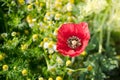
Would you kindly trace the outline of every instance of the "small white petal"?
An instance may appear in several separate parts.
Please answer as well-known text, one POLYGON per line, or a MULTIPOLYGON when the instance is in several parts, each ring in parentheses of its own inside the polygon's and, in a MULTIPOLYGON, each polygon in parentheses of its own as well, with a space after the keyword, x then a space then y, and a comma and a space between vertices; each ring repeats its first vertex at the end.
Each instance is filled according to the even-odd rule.
POLYGON ((48 48, 48 42, 45 42, 43 46, 45 49, 48 48))

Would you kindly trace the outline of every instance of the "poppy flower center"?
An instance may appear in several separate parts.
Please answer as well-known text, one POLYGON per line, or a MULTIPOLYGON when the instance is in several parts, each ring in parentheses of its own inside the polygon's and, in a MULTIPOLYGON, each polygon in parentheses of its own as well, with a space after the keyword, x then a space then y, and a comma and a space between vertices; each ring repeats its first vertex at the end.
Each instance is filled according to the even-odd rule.
POLYGON ((80 46, 81 44, 81 42, 79 41, 81 41, 78 37, 74 36, 70 37, 67 39, 68 48, 69 47, 71 48, 74 49, 80 46))

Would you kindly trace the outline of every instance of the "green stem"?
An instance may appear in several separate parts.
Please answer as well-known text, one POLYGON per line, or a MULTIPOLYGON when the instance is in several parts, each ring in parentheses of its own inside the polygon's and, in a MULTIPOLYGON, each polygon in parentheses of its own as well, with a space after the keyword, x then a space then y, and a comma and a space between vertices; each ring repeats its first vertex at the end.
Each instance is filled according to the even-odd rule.
MULTIPOLYGON (((110 41, 111 31, 110 26, 107 26, 107 35, 106 48, 110 47, 109 46, 110 41)), ((112 7, 109 7, 110 12, 110 16, 111 14, 112 16, 114 9, 111 10, 112 7)), ((108 3, 111 5, 111 2, 108 3)), ((111 23, 111 22, 110 21, 110 23, 111 23)))
POLYGON ((106 48, 109 47, 110 40, 111 30, 110 32, 110 27, 108 27, 107 32, 107 37, 106 48))
POLYGON ((72 57, 72 61, 71 59, 72 63, 74 63, 75 59, 75 57, 72 57))
POLYGON ((71 71, 75 72, 83 70, 86 70, 86 68, 81 68, 74 70, 70 68, 66 68, 67 70, 71 70, 71 71))
POLYGON ((103 35, 103 30, 102 26, 100 26, 101 32, 100 30, 100 34, 99 37, 100 35, 99 47, 99 51, 97 52, 101 53, 102 52, 102 48, 103 38, 102 39, 103 35))
POLYGON ((49 64, 49 63, 47 58, 45 48, 44 50, 44 57, 47 65, 47 69, 49 64))
POLYGON ((102 49, 103 39, 103 26, 105 22, 105 21, 107 18, 108 13, 109 9, 107 10, 106 11, 104 16, 101 17, 103 17, 100 27, 100 31, 99 38, 100 36, 99 44, 99 48, 98 53, 102 53, 102 49))

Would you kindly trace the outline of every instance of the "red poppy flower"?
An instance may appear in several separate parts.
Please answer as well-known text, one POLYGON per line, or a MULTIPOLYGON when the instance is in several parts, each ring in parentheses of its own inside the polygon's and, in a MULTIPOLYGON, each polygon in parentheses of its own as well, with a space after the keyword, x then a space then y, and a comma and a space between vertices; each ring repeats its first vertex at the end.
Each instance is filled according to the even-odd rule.
POLYGON ((88 24, 84 22, 82 22, 78 24, 68 23, 69 24, 64 24, 59 28, 57 38, 57 50, 63 55, 65 56, 69 55, 67 56, 73 57, 77 56, 83 52, 88 44, 89 38, 90 40, 90 35, 88 27, 88 24))

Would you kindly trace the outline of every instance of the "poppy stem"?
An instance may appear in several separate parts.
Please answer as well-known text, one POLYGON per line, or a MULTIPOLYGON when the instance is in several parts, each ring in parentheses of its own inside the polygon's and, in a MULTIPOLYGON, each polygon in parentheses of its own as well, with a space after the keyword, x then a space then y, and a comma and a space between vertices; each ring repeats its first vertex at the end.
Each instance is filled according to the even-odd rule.
POLYGON ((68 70, 75 72, 84 70, 88 70, 85 68, 81 68, 74 70, 70 68, 65 68, 68 70))
POLYGON ((111 31, 109 25, 107 28, 107 35, 106 48, 110 47, 109 46, 110 41, 111 31))
POLYGON ((75 57, 72 57, 72 61, 71 59, 72 63, 74 63, 75 59, 75 57))
POLYGON ((99 44, 99 48, 98 53, 102 53, 102 49, 103 39, 103 28, 105 21, 106 20, 108 16, 107 17, 108 13, 108 11, 107 9, 104 16, 102 16, 103 18, 101 22, 100 29, 100 34, 99 35, 100 39, 99 44))

